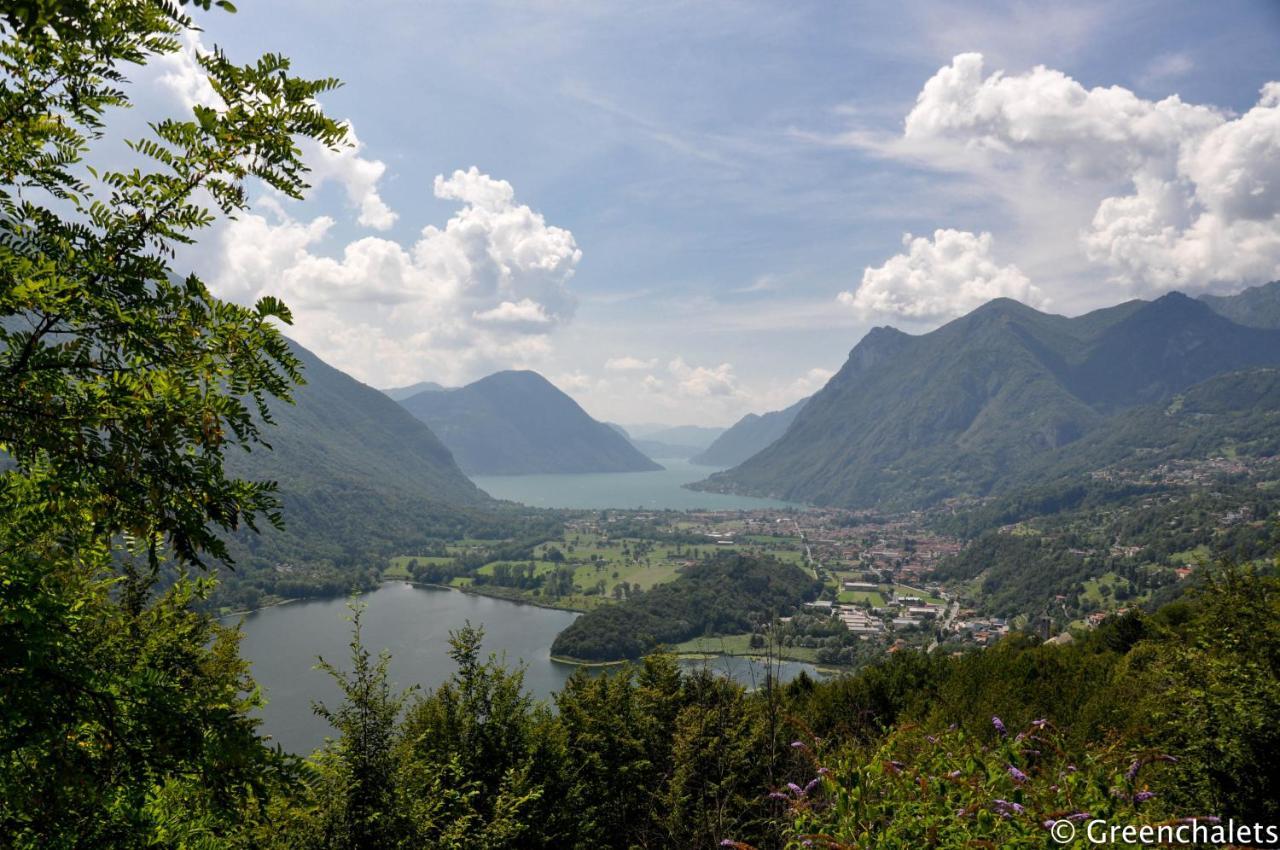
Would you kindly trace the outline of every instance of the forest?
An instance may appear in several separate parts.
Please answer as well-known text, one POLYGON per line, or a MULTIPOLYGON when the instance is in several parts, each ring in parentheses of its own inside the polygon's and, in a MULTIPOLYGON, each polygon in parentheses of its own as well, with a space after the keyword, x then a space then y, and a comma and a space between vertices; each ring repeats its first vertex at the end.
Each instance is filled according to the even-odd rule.
POLYGON ((700 635, 732 634, 745 632, 796 611, 803 602, 815 599, 822 585, 801 569, 769 558, 723 553, 685 568, 673 580, 641 593, 634 593, 619 604, 597 608, 583 615, 558 636, 552 647, 552 654, 578 660, 605 661, 633 660, 664 645, 672 645, 700 635))

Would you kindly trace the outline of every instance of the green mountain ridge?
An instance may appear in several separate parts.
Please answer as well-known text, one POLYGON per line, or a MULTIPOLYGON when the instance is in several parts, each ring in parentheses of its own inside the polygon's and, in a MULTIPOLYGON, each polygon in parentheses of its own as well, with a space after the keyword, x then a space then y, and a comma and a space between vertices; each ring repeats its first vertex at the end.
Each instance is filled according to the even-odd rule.
POLYGON ((383 394, 395 401, 401 401, 423 392, 434 391, 444 391, 450 389, 434 381, 421 381, 410 385, 380 389, 383 394))
POLYGON ((767 447, 781 437, 785 433, 809 399, 807 396, 784 409, 760 414, 747 414, 723 433, 706 449, 692 457, 691 461, 696 464, 718 467, 730 467, 738 465, 767 447))
POLYGON ((1159 403, 1197 383, 1219 374, 1256 366, 1280 364, 1280 332, 1242 326, 1178 292, 1150 302, 1133 301, 1073 318, 1041 313, 1010 299, 998 299, 929 333, 914 337, 891 328, 875 328, 856 345, 844 367, 804 408, 782 438, 743 463, 694 487, 844 507, 920 507, 953 497, 985 496, 1023 470, 1041 467, 1055 453, 1104 425, 1116 413, 1141 404, 1159 403))
POLYGON ((434 537, 458 534, 488 522, 500 506, 464 475, 443 443, 423 424, 382 393, 337 370, 300 345, 291 342, 293 353, 300 359, 306 384, 295 389, 295 403, 270 405, 275 425, 263 430, 271 449, 228 453, 226 467, 231 474, 248 479, 278 481, 285 523, 283 532, 263 524, 262 534, 236 533, 229 541, 237 572, 226 577, 223 585, 233 596, 238 587, 250 582, 262 592, 289 596, 312 595, 304 585, 317 583, 317 571, 334 570, 326 581, 341 583, 359 579, 358 573, 376 566, 378 558, 397 553, 434 537))
POLYGON ((536 372, 504 370, 463 387, 442 392, 423 392, 400 402, 404 409, 427 424, 452 453, 466 474, 514 475, 519 474, 650 471, 661 469, 615 429, 590 417, 576 402, 536 372))
POLYGON ((1240 324, 1252 327, 1273 329, 1280 328, 1280 280, 1245 289, 1241 292, 1230 296, 1202 295, 1200 299, 1218 313, 1240 324))

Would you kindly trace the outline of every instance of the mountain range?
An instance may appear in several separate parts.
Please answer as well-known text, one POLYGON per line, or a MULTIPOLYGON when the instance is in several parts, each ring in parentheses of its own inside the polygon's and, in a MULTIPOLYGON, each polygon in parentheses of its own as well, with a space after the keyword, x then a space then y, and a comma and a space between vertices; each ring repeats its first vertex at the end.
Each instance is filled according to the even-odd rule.
POLYGON ((401 401, 423 392, 432 391, 443 391, 448 389, 440 384, 430 381, 421 381, 407 386, 381 389, 381 392, 389 398, 395 401, 401 401))
POLYGON ((782 437, 742 463, 693 486, 716 491, 769 496, 822 505, 901 508, 929 505, 951 497, 982 496, 1064 456, 1062 449, 1119 421, 1116 415, 1138 406, 1167 404, 1178 392, 1218 375, 1253 367, 1280 365, 1280 330, 1242 325, 1229 317, 1245 302, 1254 302, 1248 311, 1256 317, 1274 289, 1200 302, 1174 292, 1153 301, 1132 301, 1072 318, 1046 314, 1009 299, 997 299, 931 332, 916 337, 888 327, 874 328, 855 346, 841 370, 804 405, 782 437))
POLYGON ((225 464, 229 473, 246 479, 278 481, 286 527, 282 532, 264 525, 261 534, 239 533, 228 541, 238 569, 222 585, 251 580, 262 590, 277 593, 280 581, 297 581, 321 567, 369 567, 379 555, 398 554, 431 538, 461 533, 488 519, 499 505, 468 479, 455 462, 447 447, 422 423, 385 395, 332 367, 303 347, 291 342, 291 349, 301 362, 306 383, 294 390, 294 404, 274 403, 270 407, 275 426, 263 429, 271 450, 229 451, 225 464))
POLYGON ((766 448, 784 434, 809 399, 805 398, 782 410, 759 414, 747 414, 723 433, 707 448, 691 458, 692 463, 723 468, 736 466, 766 448))
POLYGON ((400 401, 403 408, 429 426, 467 474, 480 475, 651 471, 663 468, 636 449, 623 434, 589 416, 576 402, 534 371, 502 371, 456 389, 422 392, 400 401))
POLYGON ((726 429, 720 428, 688 425, 682 426, 636 425, 626 427, 613 423, 605 423, 622 434, 639 450, 651 459, 687 459, 707 449, 726 429))

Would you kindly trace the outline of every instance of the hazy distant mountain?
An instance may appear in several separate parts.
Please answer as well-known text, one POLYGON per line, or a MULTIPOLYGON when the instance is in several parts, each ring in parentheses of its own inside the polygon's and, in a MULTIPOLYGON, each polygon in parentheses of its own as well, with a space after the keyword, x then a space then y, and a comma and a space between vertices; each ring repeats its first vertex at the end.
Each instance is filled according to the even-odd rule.
POLYGON ((605 423, 622 434, 640 451, 651 459, 687 459, 702 451, 725 431, 721 428, 698 426, 670 426, 648 423, 624 427, 615 423, 605 423))
POLYGON ((1216 312, 1242 325, 1270 329, 1280 328, 1280 281, 1274 281, 1270 283, 1248 288, 1237 294, 1230 296, 1206 295, 1199 297, 1216 312))
POLYGON ((690 458, 693 463, 718 467, 730 467, 741 463, 773 443, 784 434, 809 398, 805 398, 782 410, 769 412, 761 415, 753 414, 746 415, 722 434, 704 451, 690 458))
POLYGON ((430 426, 468 474, 518 474, 644 471, 661 469, 615 429, 590 417, 574 400, 533 371, 503 371, 457 389, 422 392, 400 402, 404 408, 430 426))
POLYGON ((631 438, 639 438, 672 445, 689 446, 701 449, 708 446, 727 429, 716 427, 691 425, 665 426, 632 425, 627 427, 631 438))
POLYGON ((278 480, 287 528, 283 534, 265 527, 262 536, 249 535, 237 540, 237 553, 275 561, 367 562, 374 553, 383 550, 408 551, 398 547, 456 526, 461 514, 496 504, 463 474, 450 453, 429 428, 383 394, 332 367, 296 343, 291 347, 302 362, 307 383, 295 390, 295 404, 276 403, 271 407, 276 426, 263 430, 272 450, 229 451, 226 466, 233 475, 254 479, 278 480))
POLYGON ((382 389, 381 392, 394 401, 402 401, 422 392, 433 391, 442 391, 447 388, 435 382, 427 381, 423 381, 410 385, 401 387, 382 389))
POLYGON ((1215 313, 1204 303, 1173 292, 1152 302, 1134 301, 1073 318, 1044 314, 1009 299, 998 299, 930 333, 914 337, 891 328, 875 328, 858 343, 841 371, 805 405, 783 437, 734 469, 716 474, 698 486, 715 490, 775 496, 797 501, 848 506, 905 506, 927 504, 953 496, 985 494, 999 482, 1096 429, 1119 410, 1169 399, 1173 394, 1216 375, 1253 366, 1280 364, 1280 331, 1245 327, 1215 313))

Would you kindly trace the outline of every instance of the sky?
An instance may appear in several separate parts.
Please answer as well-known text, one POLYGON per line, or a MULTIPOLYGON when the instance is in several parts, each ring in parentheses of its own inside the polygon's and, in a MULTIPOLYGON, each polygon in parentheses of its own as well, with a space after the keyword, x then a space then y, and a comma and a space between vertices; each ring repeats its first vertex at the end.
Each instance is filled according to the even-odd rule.
POLYGON ((383 388, 428 380, 456 386, 503 368, 535 368, 602 420, 728 425, 744 414, 781 408, 822 387, 869 327, 888 324, 919 334, 1000 295, 1066 315, 1168 291, 1227 293, 1280 277, 1280 5, 1272 0, 1201 2, 786 2, 451 2, 243 0, 236 14, 201 13, 187 49, 135 75, 144 111, 217 103, 193 57, 215 45, 243 63, 268 50, 291 56, 297 74, 340 77, 345 85, 322 100, 327 112, 350 123, 352 145, 339 152, 304 147, 315 188, 301 203, 258 190, 251 213, 218 225, 184 258, 226 299, 282 296, 295 312, 290 336, 364 382, 383 388))

